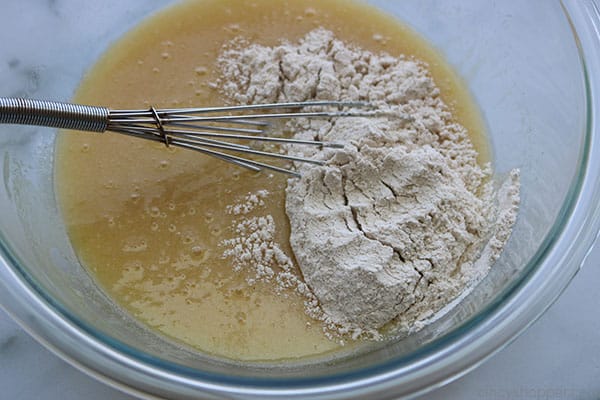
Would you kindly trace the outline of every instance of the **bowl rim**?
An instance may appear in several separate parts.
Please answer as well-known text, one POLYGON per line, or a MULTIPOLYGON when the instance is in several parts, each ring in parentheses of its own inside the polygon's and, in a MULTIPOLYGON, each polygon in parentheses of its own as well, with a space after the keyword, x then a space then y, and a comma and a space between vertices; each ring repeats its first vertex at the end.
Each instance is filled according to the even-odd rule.
POLYGON ((269 379, 229 377, 203 373, 146 356, 142 357, 138 351, 81 323, 58 303, 52 300, 18 264, 4 244, 0 244, 0 305, 33 337, 60 357, 84 372, 122 391, 142 397, 177 395, 193 397, 200 393, 225 396, 270 397, 288 397, 305 398, 309 396, 345 397, 349 396, 358 398, 367 394, 385 397, 416 395, 447 383, 465 374, 502 349, 538 318, 559 296, 582 265, 597 237, 600 226, 600 178, 595 171, 600 171, 600 132, 596 122, 593 105, 597 104, 596 93, 600 93, 600 80, 588 72, 600 70, 600 10, 594 0, 561 0, 561 6, 571 27, 579 51, 586 96, 586 132, 578 172, 554 225, 535 254, 514 282, 481 311, 448 333, 399 360, 393 359, 382 364, 362 370, 360 376, 352 372, 317 379, 313 378, 274 381, 269 379), (470 337, 464 335, 468 330, 470 337))

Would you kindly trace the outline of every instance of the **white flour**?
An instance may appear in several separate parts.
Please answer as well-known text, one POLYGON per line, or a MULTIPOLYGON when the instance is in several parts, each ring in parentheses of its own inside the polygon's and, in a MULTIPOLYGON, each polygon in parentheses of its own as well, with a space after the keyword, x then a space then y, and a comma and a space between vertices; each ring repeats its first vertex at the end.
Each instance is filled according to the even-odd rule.
MULTIPOLYGON (((377 104, 398 117, 345 118, 331 121, 303 120, 290 121, 286 128, 297 137, 346 143, 344 149, 322 151, 311 148, 295 148, 288 151, 326 160, 326 166, 298 165, 303 178, 290 180, 286 193, 286 209, 291 225, 291 244, 306 285, 299 279, 285 281, 306 294, 309 313, 342 333, 377 337, 378 330, 391 322, 405 330, 418 328, 468 287, 486 274, 508 239, 515 220, 519 201, 519 174, 514 170, 497 191, 493 190, 490 167, 482 168, 476 162, 477 154, 465 129, 453 120, 424 64, 407 58, 372 53, 336 40, 331 32, 319 28, 297 43, 284 43, 275 47, 252 45, 239 38, 222 53, 219 66, 222 72, 221 89, 235 103, 252 103, 321 100, 360 100, 377 104)), ((263 221, 249 219, 240 221, 236 237, 226 244, 231 248, 227 254, 242 263, 255 265, 257 278, 277 279, 279 273, 289 275, 292 268, 290 256, 277 254, 277 246, 267 232, 275 222, 268 218, 263 221)), ((233 206, 232 210, 244 210, 244 204, 233 206)))
POLYGON ((247 214, 251 211, 257 207, 262 207, 265 205, 264 200, 270 193, 266 190, 261 190, 256 193, 248 193, 245 197, 242 202, 234 205, 228 205, 226 208, 226 213, 236 215, 247 214))

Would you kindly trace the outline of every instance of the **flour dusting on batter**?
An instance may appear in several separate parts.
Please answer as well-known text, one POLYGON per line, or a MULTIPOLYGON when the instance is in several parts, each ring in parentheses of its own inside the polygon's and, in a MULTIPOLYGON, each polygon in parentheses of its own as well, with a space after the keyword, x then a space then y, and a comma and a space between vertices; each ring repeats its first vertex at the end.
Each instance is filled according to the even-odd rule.
MULTIPOLYGON (((419 329, 440 310, 484 276, 498 257, 507 241, 516 219, 519 201, 519 171, 514 169, 496 189, 490 165, 478 165, 476 151, 465 128, 457 123, 424 63, 414 59, 373 53, 336 39, 331 31, 317 28, 297 43, 283 43, 274 47, 254 45, 239 37, 224 49, 219 61, 222 77, 219 88, 232 102, 240 104, 324 100, 366 101, 385 110, 385 116, 327 120, 301 119, 288 122, 285 129, 295 137, 345 143, 344 149, 289 148, 287 152, 324 160, 325 166, 296 165, 303 178, 289 180, 286 192, 286 210, 291 226, 290 242, 303 278, 285 281, 307 295, 307 312, 337 334, 377 338, 382 328, 391 325, 403 331, 419 329)), ((269 243, 269 235, 262 231, 260 220, 244 219, 242 214, 237 237, 226 242, 226 256, 236 256, 236 249, 242 248, 243 261, 255 268, 258 277, 264 276, 262 266, 265 256, 279 266, 269 270, 267 278, 275 280, 293 270, 291 255, 278 254, 276 244, 269 243)), ((266 227, 275 222, 263 216, 266 227)))

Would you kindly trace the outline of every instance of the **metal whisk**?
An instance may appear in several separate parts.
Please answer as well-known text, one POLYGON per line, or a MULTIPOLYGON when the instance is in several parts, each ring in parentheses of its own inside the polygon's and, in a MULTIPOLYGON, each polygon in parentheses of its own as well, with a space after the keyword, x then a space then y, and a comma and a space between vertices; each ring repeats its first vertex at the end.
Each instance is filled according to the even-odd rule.
POLYGON ((255 141, 290 144, 313 145, 325 147, 344 147, 338 143, 278 137, 265 135, 265 131, 270 124, 269 120, 301 117, 318 118, 361 116, 369 115, 369 112, 358 112, 355 108, 368 106, 360 102, 319 101, 233 106, 225 107, 162 109, 151 108, 144 110, 112 110, 108 108, 50 101, 16 98, 0 98, 0 124, 13 124, 32 125, 95 132, 110 131, 149 140, 161 142, 168 146, 175 146, 195 150, 255 171, 266 169, 298 176, 297 172, 266 163, 253 160, 236 154, 244 153, 293 161, 322 164, 321 161, 272 152, 258 150, 238 142, 247 140, 255 141))

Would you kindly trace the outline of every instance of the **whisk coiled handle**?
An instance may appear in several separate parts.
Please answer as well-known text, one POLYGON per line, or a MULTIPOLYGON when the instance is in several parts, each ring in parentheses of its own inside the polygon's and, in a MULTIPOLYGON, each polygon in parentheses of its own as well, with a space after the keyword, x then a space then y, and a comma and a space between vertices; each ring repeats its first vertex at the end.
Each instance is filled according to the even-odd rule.
POLYGON ((109 109, 104 107, 90 106, 59 102, 19 98, 6 98, 0 97, 0 124, 12 124, 31 125, 96 132, 104 132, 108 126, 109 114, 109 109))

